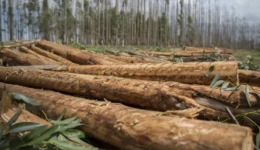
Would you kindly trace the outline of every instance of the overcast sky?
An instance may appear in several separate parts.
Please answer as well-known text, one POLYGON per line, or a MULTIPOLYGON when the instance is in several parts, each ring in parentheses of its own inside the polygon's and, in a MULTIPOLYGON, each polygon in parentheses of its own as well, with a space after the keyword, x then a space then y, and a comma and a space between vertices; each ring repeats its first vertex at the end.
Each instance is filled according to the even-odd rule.
POLYGON ((244 17, 251 23, 260 23, 260 0, 219 0, 221 5, 226 5, 228 9, 229 8, 234 7, 238 16, 242 18, 244 17))

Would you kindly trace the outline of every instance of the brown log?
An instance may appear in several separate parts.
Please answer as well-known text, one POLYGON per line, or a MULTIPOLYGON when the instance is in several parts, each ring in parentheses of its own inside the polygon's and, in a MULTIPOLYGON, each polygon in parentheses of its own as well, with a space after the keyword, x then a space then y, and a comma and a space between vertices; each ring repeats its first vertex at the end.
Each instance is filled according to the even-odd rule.
MULTIPOLYGON (((227 124, 215 122, 194 120, 184 118, 163 116, 162 113, 131 108, 120 104, 116 104, 105 102, 100 102, 69 96, 54 92, 39 90, 12 85, 7 85, 7 90, 14 92, 18 92, 31 97, 41 104, 41 108, 49 116, 56 117, 60 115, 62 111, 66 108, 66 112, 65 117, 68 118, 76 116, 82 119, 84 126, 81 127, 87 134, 122 149, 131 150, 141 150, 145 149, 154 150, 170 150, 174 149, 179 150, 201 150, 216 149, 253 150, 253 144, 252 132, 250 128, 243 127, 236 125, 227 124)), ((2 88, 0 84, 0 91, 2 88)))
POLYGON ((98 66, 100 65, 84 66, 68 66, 65 70, 72 73, 86 74, 99 75, 110 75, 130 78, 139 79, 149 80, 166 81, 174 81, 182 83, 197 84, 209 85, 212 81, 216 74, 221 73, 221 79, 226 80, 230 79, 234 83, 238 82, 237 73, 238 67, 237 62, 202 62, 200 63, 174 63, 176 64, 171 63, 149 64, 141 64, 119 65, 106 65, 98 66), (215 66, 215 70, 210 74, 208 78, 204 77, 208 70, 211 66, 215 66))
MULTIPOLYGON (((6 123, 16 114, 19 109, 19 107, 12 104, 12 101, 8 95, 8 94, 2 87, 0 91, 2 96, 1 103, 1 116, 2 120, 6 123)), ((21 114, 15 123, 24 122, 31 122, 38 123, 44 125, 50 125, 48 126, 52 125, 48 122, 35 115, 34 115, 26 110, 22 109, 21 114)), ((0 83, 2 86, 3 87, 4 87, 3 83, 0 83)))
POLYGON ((251 86, 255 86, 260 87, 260 72, 256 71, 244 70, 238 70, 239 75, 239 79, 241 83, 245 83, 251 85, 251 86))
POLYGON ((110 58, 106 56, 100 56, 99 54, 82 52, 83 51, 66 46, 48 41, 44 40, 41 40, 35 45, 41 47, 50 51, 57 55, 58 55, 75 63, 84 65, 88 64, 93 65, 93 64, 102 65, 123 64, 127 64, 126 63, 116 60, 110 58))
MULTIPOLYGON (((154 81, 147 81, 128 79, 113 77, 94 76, 65 73, 27 69, 5 68, 0 66, 0 80, 4 82, 29 86, 47 89, 50 89, 62 92, 73 94, 83 95, 87 97, 101 99, 101 100, 105 99, 117 102, 119 102, 140 107, 164 111, 173 110, 180 110, 188 108, 199 108, 205 110, 201 112, 201 116, 212 119, 221 118, 226 118, 227 114, 224 107, 235 107, 239 104, 244 107, 248 107, 245 95, 242 91, 236 91, 230 96, 231 92, 229 91, 224 92, 221 98, 219 89, 210 94, 212 88, 205 86, 195 86, 189 87, 188 85, 171 82, 167 83, 162 83, 154 81), (201 98, 206 98, 209 102, 214 104, 218 101, 222 105, 201 104, 195 100, 201 100, 201 98)), ((259 98, 250 93, 249 95, 252 106, 259 106, 259 98)), ((235 114, 245 111, 234 111, 235 114)))
POLYGON ((134 63, 158 63, 163 61, 154 60, 147 58, 142 57, 128 56, 130 57, 126 56, 120 56, 110 55, 106 55, 109 57, 113 59, 114 59, 125 62, 129 64, 134 63))
POLYGON ((55 65, 55 64, 59 65, 58 64, 62 65, 64 63, 59 62, 44 56, 37 53, 31 50, 24 46, 20 46, 22 47, 19 47, 19 51, 21 51, 23 53, 32 55, 39 59, 50 63, 55 65))
POLYGON ((60 62, 65 65, 77 65, 77 64, 70 61, 59 56, 44 50, 39 48, 34 45, 31 45, 29 48, 33 51, 48 58, 52 59, 56 61, 60 62))
POLYGON ((29 54, 25 54, 21 52, 7 49, 3 49, 5 50, 0 51, 0 55, 4 56, 8 58, 10 58, 15 61, 20 63, 20 65, 60 65, 60 63, 53 61, 48 61, 40 59, 33 55, 29 54))

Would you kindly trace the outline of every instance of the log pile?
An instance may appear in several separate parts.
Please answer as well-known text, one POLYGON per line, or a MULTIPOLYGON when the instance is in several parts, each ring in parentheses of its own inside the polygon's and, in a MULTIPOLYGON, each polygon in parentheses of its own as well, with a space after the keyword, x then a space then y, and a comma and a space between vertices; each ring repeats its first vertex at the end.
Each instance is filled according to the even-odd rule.
MULTIPOLYGON (((236 149, 241 150, 254 148, 253 138, 255 126, 247 118, 259 125, 260 121, 257 113, 260 107, 260 98, 257 92, 260 92, 260 77, 259 72, 244 71, 239 69, 236 61, 173 63, 164 58, 174 56, 190 57, 191 52, 195 59, 203 54, 210 54, 216 51, 215 49, 207 49, 186 47, 184 51, 176 52, 149 52, 145 51, 129 52, 129 56, 121 56, 117 53, 106 55, 86 52, 48 41, 42 40, 33 42, 17 44, 13 46, 0 48, 0 58, 8 65, 0 67, 0 95, 6 90, 23 94, 32 98, 40 104, 38 110, 42 110, 51 118, 57 118, 66 107, 65 119, 76 116, 82 120, 84 124, 81 128, 86 134, 106 143, 110 144, 121 149, 133 150, 140 149, 168 150, 173 149, 195 150, 200 149, 236 149), (231 123, 238 120, 243 123, 244 127, 231 123), (218 76, 218 81, 212 82, 218 76), (247 117, 237 117, 245 114, 247 117), (245 86, 246 83, 253 86, 245 86), (224 84, 215 85, 219 82, 224 84)), ((231 55, 223 50, 217 51, 222 55, 231 55)))

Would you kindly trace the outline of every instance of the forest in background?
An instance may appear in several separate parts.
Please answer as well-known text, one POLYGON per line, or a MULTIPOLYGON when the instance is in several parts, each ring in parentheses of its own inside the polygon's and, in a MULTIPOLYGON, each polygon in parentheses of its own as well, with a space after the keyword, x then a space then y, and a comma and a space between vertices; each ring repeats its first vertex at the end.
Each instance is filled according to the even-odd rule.
POLYGON ((44 39, 55 41, 59 41, 65 44, 73 41, 84 44, 99 45, 128 45, 169 46, 192 46, 209 47, 213 46, 231 48, 255 49, 260 48, 260 24, 251 24, 244 18, 238 16, 235 9, 220 5, 219 0, 74 0, 0 0, 0 28, 2 32, 0 32, 0 41, 5 40, 21 40, 44 39))

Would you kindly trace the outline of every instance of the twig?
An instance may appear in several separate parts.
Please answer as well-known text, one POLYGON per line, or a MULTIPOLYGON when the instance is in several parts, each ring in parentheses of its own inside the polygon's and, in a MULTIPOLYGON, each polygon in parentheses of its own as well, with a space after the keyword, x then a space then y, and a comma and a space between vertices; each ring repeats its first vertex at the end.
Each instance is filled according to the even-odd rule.
POLYGON ((225 108, 230 116, 236 124, 240 125, 238 121, 232 113, 228 107, 225 108))

